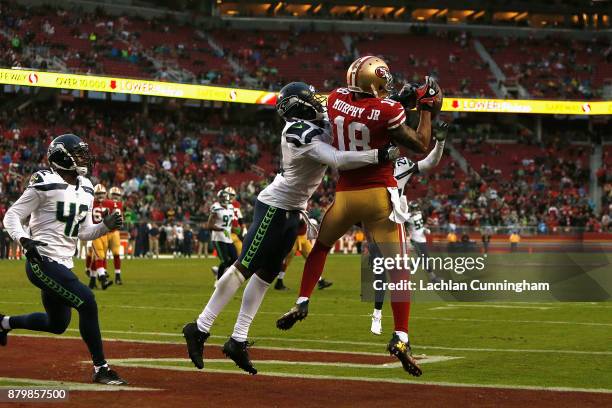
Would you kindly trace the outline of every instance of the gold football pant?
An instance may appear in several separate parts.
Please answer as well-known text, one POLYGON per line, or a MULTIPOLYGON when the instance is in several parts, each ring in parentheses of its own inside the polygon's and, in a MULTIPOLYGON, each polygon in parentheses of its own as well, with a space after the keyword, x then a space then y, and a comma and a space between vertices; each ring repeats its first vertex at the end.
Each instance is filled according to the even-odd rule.
POLYGON ((242 250, 242 242, 237 234, 232 232, 231 234, 231 238, 236 249, 237 254, 241 254, 242 250))
POLYGON ((114 256, 119 256, 120 254, 120 248, 121 244, 120 237, 120 233, 117 229, 116 231, 109 232, 107 235, 108 243, 108 249, 109 247, 111 251, 113 255, 114 256))
POLYGON ((283 270, 286 271, 295 255, 298 250, 305 259, 306 259, 310 253, 312 249, 312 245, 308 239, 306 233, 297 237, 293 247, 285 259, 284 266, 283 270))

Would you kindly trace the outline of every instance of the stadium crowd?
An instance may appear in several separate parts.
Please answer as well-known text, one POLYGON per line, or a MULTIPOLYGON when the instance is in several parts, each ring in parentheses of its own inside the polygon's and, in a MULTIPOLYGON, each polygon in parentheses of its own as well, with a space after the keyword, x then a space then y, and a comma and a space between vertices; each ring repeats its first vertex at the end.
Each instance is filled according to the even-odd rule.
MULTIPOLYGON (((410 33, 400 34, 327 33, 295 28, 289 31, 247 31, 224 29, 204 30, 191 23, 179 22, 172 17, 145 19, 129 16, 110 16, 99 10, 91 14, 79 9, 66 10, 48 6, 26 7, 11 1, 0 1, 0 67, 51 68, 65 71, 115 75, 206 84, 216 84, 277 90, 289 79, 299 79, 312 83, 321 90, 330 90, 340 85, 336 80, 356 56, 371 53, 380 54, 390 61, 398 79, 414 80, 413 73, 439 77, 449 96, 493 96, 489 83, 493 78, 488 66, 476 53, 473 39, 468 32, 429 31, 427 26, 413 26, 410 33)), ((534 97, 588 98, 601 96, 612 66, 612 44, 607 37, 594 36, 589 43, 554 37, 543 39, 478 37, 510 81, 518 81, 534 97)))

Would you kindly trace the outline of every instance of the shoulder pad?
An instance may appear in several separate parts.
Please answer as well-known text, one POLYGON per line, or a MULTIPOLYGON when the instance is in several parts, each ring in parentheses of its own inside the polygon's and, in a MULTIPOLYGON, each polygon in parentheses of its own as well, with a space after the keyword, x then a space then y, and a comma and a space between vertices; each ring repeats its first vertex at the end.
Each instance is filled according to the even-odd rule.
POLYGON ((31 176, 29 181, 28 188, 33 188, 41 191, 45 191, 61 189, 65 190, 69 185, 58 175, 49 170, 41 170, 36 172, 31 176))
POLYGON ((78 176, 79 184, 83 190, 92 195, 93 197, 94 193, 93 185, 91 182, 88 178, 82 176, 78 176))
POLYGON ((218 211, 222 209, 222 205, 221 207, 220 203, 216 202, 214 203, 213 204, 210 209, 212 211, 218 211))
POLYGON ((288 123, 288 125, 284 131, 284 136, 288 143, 291 143, 297 147, 311 143, 313 137, 324 134, 325 130, 318 126, 310 122, 304 121, 296 121, 298 122, 288 123))

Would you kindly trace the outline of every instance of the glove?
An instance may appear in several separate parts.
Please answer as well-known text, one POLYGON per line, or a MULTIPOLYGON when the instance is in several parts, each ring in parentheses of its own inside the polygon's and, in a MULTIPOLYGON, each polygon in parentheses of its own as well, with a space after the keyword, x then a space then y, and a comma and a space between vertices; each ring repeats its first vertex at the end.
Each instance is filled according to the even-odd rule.
POLYGON ((441 109, 443 100, 443 93, 436 81, 436 80, 429 76, 425 76, 425 83, 415 89, 417 106, 421 109, 432 112, 432 115, 436 115, 441 109))
POLYGON ((433 136, 436 141, 441 142, 446 141, 449 126, 447 122, 441 121, 437 121, 433 126, 433 136))
POLYGON ((417 103, 417 99, 416 90, 419 84, 405 84, 399 92, 393 92, 388 98, 400 103, 406 110, 410 110, 416 107, 417 103))
POLYGON ((229 231, 225 230, 224 229, 223 233, 226 238, 231 238, 231 235, 229 231))
POLYGON ((103 221, 104 225, 111 231, 119 229, 123 224, 123 219, 121 215, 118 211, 113 211, 104 216, 103 221))
POLYGON ((37 249, 37 246, 47 246, 47 243, 35 240, 30 239, 23 236, 19 241, 22 247, 26 251, 25 255, 29 262, 33 264, 42 264, 42 258, 40 254, 37 249))
POLYGON ((401 153, 399 148, 393 144, 389 143, 385 147, 378 149, 378 163, 384 163, 390 161, 394 161, 399 158, 401 153))

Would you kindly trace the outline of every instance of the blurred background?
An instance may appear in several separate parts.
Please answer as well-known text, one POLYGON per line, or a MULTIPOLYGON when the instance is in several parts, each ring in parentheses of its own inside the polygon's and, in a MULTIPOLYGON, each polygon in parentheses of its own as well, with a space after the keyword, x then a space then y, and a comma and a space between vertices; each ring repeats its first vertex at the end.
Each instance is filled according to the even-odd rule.
MULTIPOLYGON (((17 68, 275 91, 287 82, 301 80, 312 84, 322 93, 343 85, 348 64, 361 55, 377 54, 388 62, 397 84, 423 81, 424 75, 436 76, 447 98, 544 99, 550 101, 578 101, 584 103, 612 100, 612 3, 608 1, 455 1, 396 1, 388 0, 320 2, 290 1, 96 1, 0 1, 0 68, 17 68)), ((208 238, 204 225, 219 188, 234 186, 247 227, 251 218, 253 200, 279 169, 281 121, 272 106, 11 85, 0 78, 0 218, 23 190, 32 172, 46 166, 46 148, 53 137, 70 131, 87 140, 96 157, 91 181, 123 189, 126 211, 125 252, 138 256, 147 255, 149 231, 159 228, 161 252, 181 254, 175 235, 177 226, 190 226, 194 254, 208 238)), ((482 235, 490 235, 500 248, 510 248, 509 237, 514 232, 526 242, 612 242, 612 128, 609 115, 525 114, 478 112, 442 113, 442 118, 452 123, 451 137, 439 167, 429 175, 412 177, 407 196, 419 202, 434 241, 465 239, 479 244, 482 235)), ((336 176, 331 170, 308 206, 311 217, 319 220, 333 198, 336 176)), ((354 251, 360 236, 355 229, 340 242, 337 250, 354 251)), ((7 233, 0 227, 0 257, 14 256, 7 233)))

